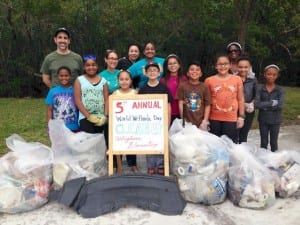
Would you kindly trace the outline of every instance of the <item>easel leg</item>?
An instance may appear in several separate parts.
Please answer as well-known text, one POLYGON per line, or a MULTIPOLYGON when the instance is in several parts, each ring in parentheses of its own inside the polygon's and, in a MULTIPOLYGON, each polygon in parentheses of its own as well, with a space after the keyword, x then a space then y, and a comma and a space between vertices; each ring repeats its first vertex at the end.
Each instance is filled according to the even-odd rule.
POLYGON ((122 163, 120 155, 116 155, 117 167, 117 172, 118 174, 122 173, 122 163))

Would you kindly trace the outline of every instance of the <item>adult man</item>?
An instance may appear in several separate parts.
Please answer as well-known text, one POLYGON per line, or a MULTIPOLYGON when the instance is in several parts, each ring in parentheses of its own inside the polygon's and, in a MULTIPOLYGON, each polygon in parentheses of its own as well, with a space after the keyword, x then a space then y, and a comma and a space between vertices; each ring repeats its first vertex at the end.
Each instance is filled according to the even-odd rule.
POLYGON ((54 37, 54 41, 57 46, 57 49, 46 56, 42 64, 40 71, 42 74, 42 79, 44 84, 49 88, 58 84, 57 79, 57 69, 62 66, 70 67, 72 74, 72 81, 74 81, 76 77, 82 73, 83 63, 82 59, 80 55, 70 50, 68 47, 70 43, 70 33, 67 29, 63 28, 58 28, 55 33, 54 37))

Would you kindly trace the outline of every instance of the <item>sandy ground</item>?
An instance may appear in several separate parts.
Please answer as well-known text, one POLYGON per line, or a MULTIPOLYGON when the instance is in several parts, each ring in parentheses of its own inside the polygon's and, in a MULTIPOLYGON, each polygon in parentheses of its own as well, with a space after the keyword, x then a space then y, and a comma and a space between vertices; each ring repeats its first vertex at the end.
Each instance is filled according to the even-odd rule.
MULTIPOLYGON (((128 206, 111 213, 91 219, 87 219, 83 218, 71 209, 55 202, 51 202, 40 208, 29 212, 12 215, 8 214, 0 214, 0 225, 70 225, 96 225, 100 224, 109 225, 119 224, 142 225, 159 225, 163 224, 182 225, 254 225, 252 224, 261 225, 267 224, 278 225, 295 225, 300 224, 300 200, 295 198, 281 199, 277 198, 275 204, 270 208, 263 210, 254 210, 236 207, 228 200, 221 204, 209 206, 188 203, 182 215, 174 216, 165 216, 158 213, 140 209, 134 206, 128 206)), ((279 140, 279 150, 296 150, 300 151, 300 126, 289 126, 281 128, 279 140)), ((259 146, 259 134, 258 130, 251 130, 249 137, 249 142, 259 146)), ((144 160, 140 155, 138 161, 144 160)))

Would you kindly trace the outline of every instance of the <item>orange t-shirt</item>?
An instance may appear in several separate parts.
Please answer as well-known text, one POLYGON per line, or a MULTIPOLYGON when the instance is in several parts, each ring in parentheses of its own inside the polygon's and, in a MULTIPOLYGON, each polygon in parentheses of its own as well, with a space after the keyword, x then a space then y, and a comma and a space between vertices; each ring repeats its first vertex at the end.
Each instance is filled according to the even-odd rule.
POLYGON ((225 79, 221 79, 216 75, 209 77, 205 80, 205 84, 208 86, 211 93, 211 108, 210 115, 209 119, 213 120, 231 122, 236 122, 238 114, 238 90, 244 85, 240 77, 235 75, 231 75, 225 79))

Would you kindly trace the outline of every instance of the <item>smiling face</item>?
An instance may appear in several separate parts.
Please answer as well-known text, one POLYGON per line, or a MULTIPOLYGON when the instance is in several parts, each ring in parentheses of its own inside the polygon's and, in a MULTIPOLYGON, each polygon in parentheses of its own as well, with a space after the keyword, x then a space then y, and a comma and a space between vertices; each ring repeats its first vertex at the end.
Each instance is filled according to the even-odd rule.
POLYGON ((160 74, 160 70, 155 66, 151 66, 147 68, 146 73, 146 74, 149 79, 149 81, 156 81, 160 74))
POLYGON ((66 69, 60 69, 58 72, 57 78, 58 76, 58 82, 64 87, 69 87, 71 84, 71 76, 70 72, 66 69))
POLYGON ((193 82, 199 82, 199 80, 202 75, 201 67, 197 65, 191 64, 193 65, 190 65, 188 70, 187 75, 188 76, 190 81, 193 82))
POLYGON ((229 72, 230 66, 230 62, 228 57, 224 56, 220 56, 220 58, 219 56, 216 62, 215 68, 217 71, 219 75, 227 75, 229 72))
POLYGON ((84 66, 84 70, 88 76, 92 76, 96 75, 98 70, 98 66, 95 60, 91 59, 89 59, 85 61, 84 66))
POLYGON ((127 71, 121 71, 118 76, 118 81, 120 86, 122 90, 127 90, 131 88, 132 83, 132 79, 130 75, 127 71))
POLYGON ((116 66, 117 68, 118 60, 118 55, 114 52, 110 52, 105 58, 105 62, 107 65, 107 69, 110 70, 115 70, 116 66))
POLYGON ((70 40, 68 36, 65 32, 59 32, 54 38, 54 42, 55 42, 57 46, 57 50, 64 51, 68 50, 68 47, 70 43, 70 40))
POLYGON ((180 69, 180 65, 178 61, 175 57, 170 57, 169 59, 168 57, 166 64, 167 62, 167 68, 171 75, 173 75, 177 74, 179 69, 180 69))
POLYGON ((135 45, 131 45, 128 50, 128 57, 131 62, 135 62, 140 56, 140 52, 139 48, 135 45))
POLYGON ((148 60, 152 60, 154 57, 156 52, 155 47, 152 43, 147 43, 145 47, 144 52, 143 52, 145 56, 148 60))
POLYGON ((250 62, 247 60, 240 60, 238 63, 238 72, 239 76, 243 77, 241 78, 246 78, 250 70, 251 66, 250 62))

